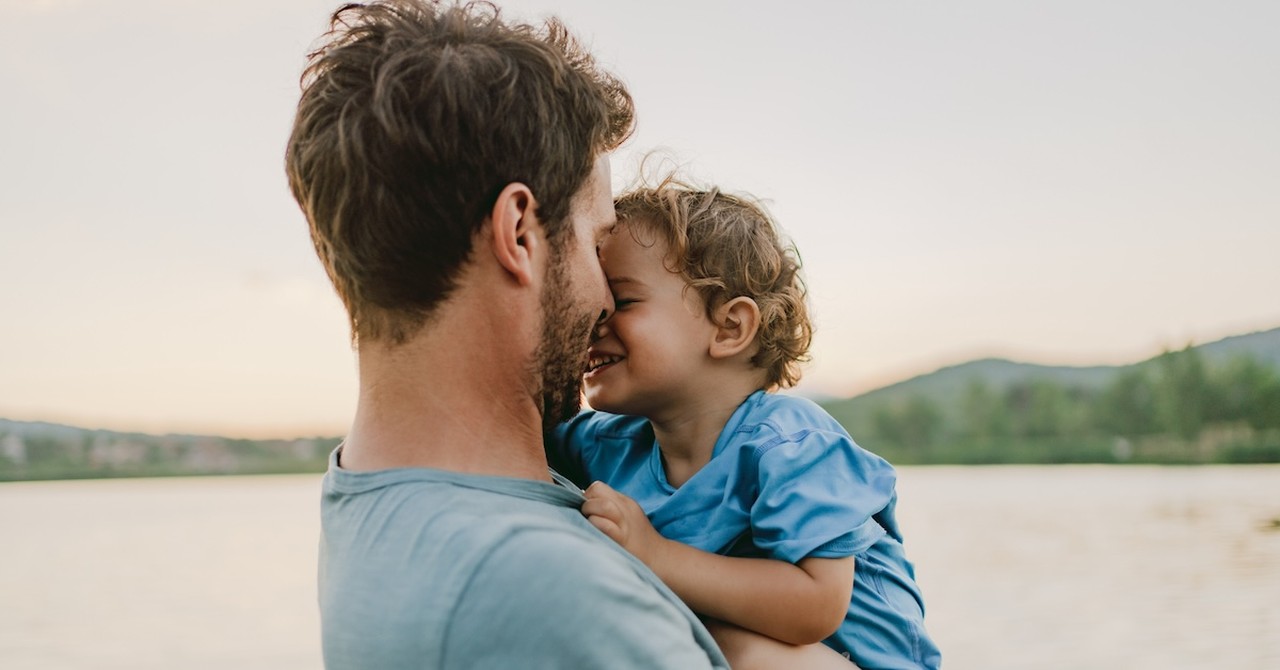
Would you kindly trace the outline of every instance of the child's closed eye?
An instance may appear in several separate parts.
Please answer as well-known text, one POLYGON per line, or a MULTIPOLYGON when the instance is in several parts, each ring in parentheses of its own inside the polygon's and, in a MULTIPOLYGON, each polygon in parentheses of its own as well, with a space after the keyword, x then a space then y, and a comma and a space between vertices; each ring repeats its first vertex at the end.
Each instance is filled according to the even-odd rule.
POLYGON ((631 298, 615 297, 615 309, 620 310, 638 302, 638 300, 631 298))

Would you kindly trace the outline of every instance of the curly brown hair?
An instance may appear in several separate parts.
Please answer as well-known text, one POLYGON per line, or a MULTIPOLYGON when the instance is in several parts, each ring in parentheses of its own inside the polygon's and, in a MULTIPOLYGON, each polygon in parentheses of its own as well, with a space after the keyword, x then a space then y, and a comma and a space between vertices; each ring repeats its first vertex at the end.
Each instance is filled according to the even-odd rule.
POLYGON ((725 193, 717 188, 700 188, 681 180, 674 173, 665 175, 656 186, 634 188, 614 199, 620 226, 658 236, 668 247, 668 269, 681 275, 703 298, 708 318, 714 318, 714 311, 726 302, 741 295, 753 299, 760 309, 761 321, 757 336, 758 350, 751 363, 766 371, 767 388, 795 386, 801 376, 800 364, 808 360, 813 331, 806 302, 807 289, 800 274, 801 263, 797 249, 782 237, 781 231, 764 206, 752 197, 725 193))
POLYGON ((597 68, 592 57, 554 17, 541 26, 504 22, 497 7, 484 1, 461 4, 423 0, 382 0, 366 4, 347 4, 336 10, 321 45, 310 54, 285 162, 290 186, 309 222, 313 244, 349 315, 353 338, 403 343, 415 333, 453 289, 479 230, 503 187, 519 181, 531 188, 554 251, 572 242, 572 227, 564 224, 574 195, 585 185, 597 155, 615 148, 632 132, 634 111, 631 98, 622 82, 597 68))

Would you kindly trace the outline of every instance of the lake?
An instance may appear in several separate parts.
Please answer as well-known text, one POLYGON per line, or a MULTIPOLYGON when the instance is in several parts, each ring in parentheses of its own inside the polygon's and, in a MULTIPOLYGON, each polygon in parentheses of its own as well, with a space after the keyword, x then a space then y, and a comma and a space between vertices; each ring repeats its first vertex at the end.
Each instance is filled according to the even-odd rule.
MULTIPOLYGON (((900 518, 926 599, 928 627, 942 649, 947 670, 1122 668, 1129 670, 1180 668, 1280 669, 1280 466, 1185 467, 1008 466, 900 468, 900 518)), ((318 475, 0 483, 0 668, 9 669, 312 669, 321 667, 315 587, 319 479, 318 475)))

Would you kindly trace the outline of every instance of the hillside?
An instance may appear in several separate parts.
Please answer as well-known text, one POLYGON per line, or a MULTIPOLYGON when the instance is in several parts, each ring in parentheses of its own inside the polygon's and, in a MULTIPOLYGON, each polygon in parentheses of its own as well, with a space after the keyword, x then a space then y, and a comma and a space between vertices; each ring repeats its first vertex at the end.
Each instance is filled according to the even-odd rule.
POLYGON ((1280 328, 1229 337, 1197 347, 1208 360, 1220 363, 1239 356, 1249 356, 1260 362, 1266 363, 1280 369, 1280 328))
MULTIPOLYGON (((1050 380, 1064 386, 1096 389, 1104 387, 1119 373, 1149 361, 1137 361, 1129 365, 1099 365, 1089 366, 1043 365, 1000 359, 980 359, 946 367, 853 397, 822 402, 829 409, 838 409, 855 401, 894 401, 913 395, 924 395, 941 398, 958 395, 974 380, 980 380, 996 391, 1039 379, 1050 380)), ((1266 331, 1243 334, 1192 347, 1213 364, 1222 364, 1236 356, 1252 356, 1254 360, 1280 368, 1280 327, 1266 331)))
POLYGON ((982 383, 995 393, 1002 393, 1018 385, 1025 385, 1035 381, 1050 381, 1066 387, 1100 390, 1112 382, 1120 371, 1129 366, 1096 366, 1088 367, 1050 366, 992 358, 977 360, 950 366, 847 399, 825 401, 820 404, 835 417, 852 433, 861 433, 871 419, 871 413, 879 407, 887 405, 899 405, 914 397, 928 398, 948 413, 958 409, 962 395, 975 383, 982 383))
POLYGON ((151 434, 87 429, 46 422, 25 422, 0 419, 0 481, 94 477, 321 472, 326 465, 328 453, 337 445, 338 438, 302 438, 290 440, 249 440, 207 435, 151 434))
MULTIPOLYGON (((1130 451, 1149 462, 1188 462, 1280 460, 1280 330, 1276 329, 1231 337, 1129 365, 1081 367, 1049 366, 998 359, 982 359, 951 366, 851 398, 824 400, 822 404, 863 444, 899 463, 1034 462, 1111 462, 1130 459, 1130 451), (1233 369, 1233 381, 1210 381, 1211 371, 1233 369), (1171 395, 1166 386, 1183 388, 1183 396, 1171 395), (1131 436, 1138 444, 1117 451, 1116 444, 1128 444, 1131 436), (1237 364, 1243 357, 1254 361, 1253 366, 1237 364), (1208 398, 1210 391, 1223 397, 1208 398)), ((51 478, 322 471, 339 437, 260 441, 197 435, 152 435, 87 429, 57 424, 0 419, 0 481, 51 478)))
MULTIPOLYGON (((855 426, 864 419, 859 407, 901 402, 912 396, 925 396, 944 406, 954 406, 957 400, 973 382, 981 382, 994 392, 1003 392, 1016 385, 1039 381, 1053 382, 1065 387, 1099 390, 1107 386, 1123 371, 1151 363, 1151 359, 1123 366, 1051 366, 993 358, 987 358, 952 365, 850 398, 825 400, 820 403, 837 418, 848 417, 855 426)), ((1280 327, 1270 330, 1229 337, 1209 343, 1192 347, 1213 365, 1223 364, 1235 357, 1246 356, 1280 370, 1280 327)))
POLYGON ((1232 458, 1274 460, 1273 442, 1280 444, 1280 432, 1267 428, 1280 417, 1280 332, 1280 328, 1226 338, 1122 366, 1048 366, 998 359, 984 359, 950 366, 851 398, 820 403, 862 443, 909 462, 1003 462, 1013 451, 1038 452, 1041 458, 1090 461, 1106 460, 1116 439, 1142 436, 1153 445, 1157 435, 1164 441, 1148 450, 1151 460, 1169 462, 1203 462, 1229 452, 1232 458), (1204 443, 1203 431, 1214 426, 1211 440, 1204 443))

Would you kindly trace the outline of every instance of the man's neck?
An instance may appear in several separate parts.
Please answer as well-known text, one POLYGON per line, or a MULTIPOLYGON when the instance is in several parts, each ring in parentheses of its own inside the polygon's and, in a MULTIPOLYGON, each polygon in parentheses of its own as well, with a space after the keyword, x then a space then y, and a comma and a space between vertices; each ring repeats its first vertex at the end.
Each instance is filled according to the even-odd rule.
POLYGON ((360 392, 355 419, 343 446, 342 467, 354 470, 376 470, 406 467, 425 467, 465 473, 550 480, 542 440, 540 406, 528 379, 529 363, 511 350, 510 341, 498 342, 497 333, 511 335, 498 324, 486 323, 495 310, 455 310, 430 324, 407 343, 393 347, 377 343, 363 345, 359 355, 360 392))

